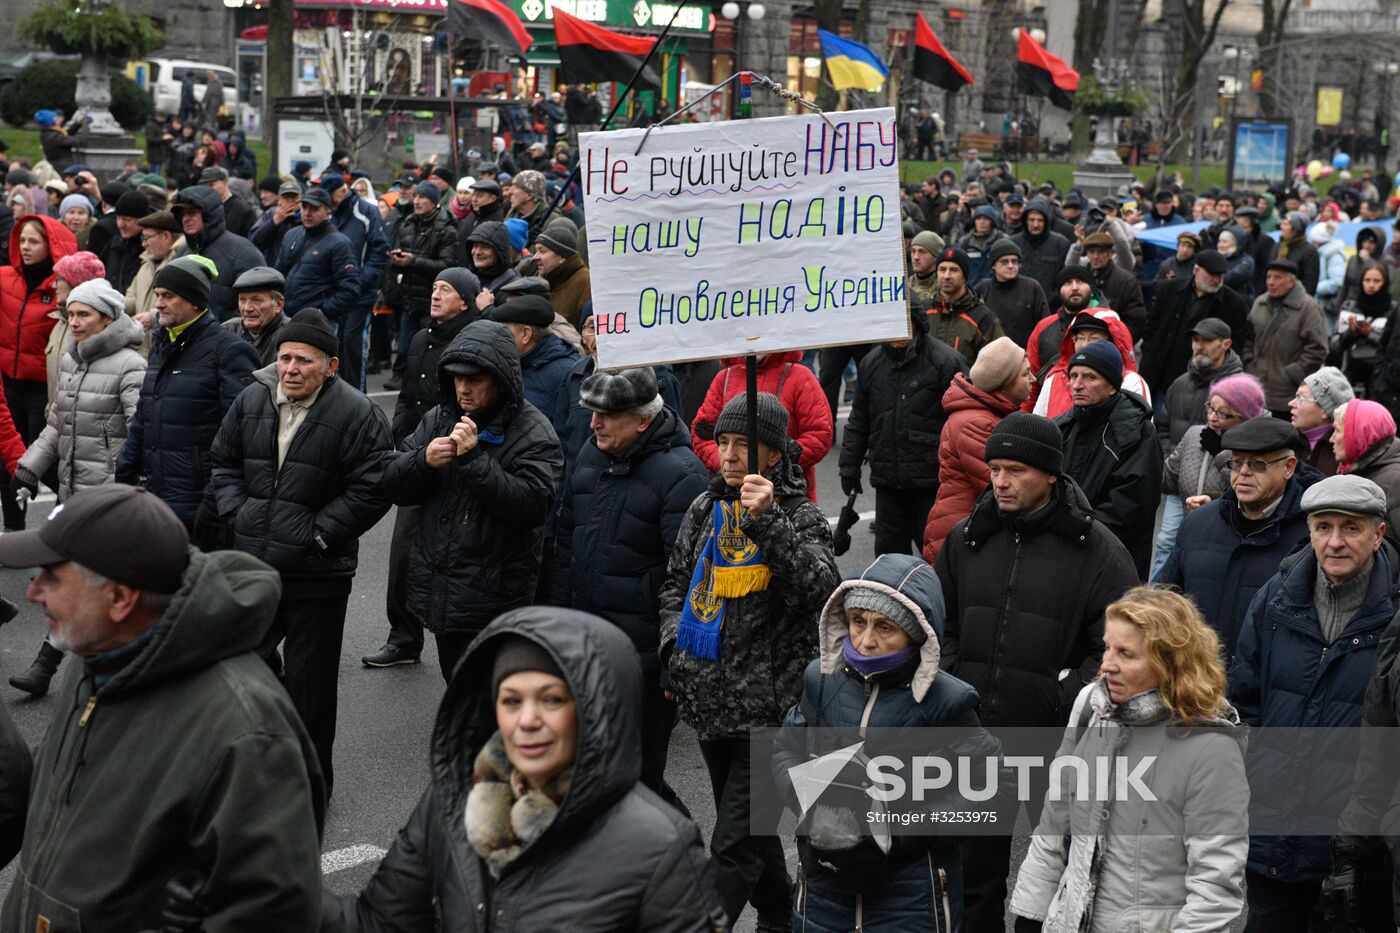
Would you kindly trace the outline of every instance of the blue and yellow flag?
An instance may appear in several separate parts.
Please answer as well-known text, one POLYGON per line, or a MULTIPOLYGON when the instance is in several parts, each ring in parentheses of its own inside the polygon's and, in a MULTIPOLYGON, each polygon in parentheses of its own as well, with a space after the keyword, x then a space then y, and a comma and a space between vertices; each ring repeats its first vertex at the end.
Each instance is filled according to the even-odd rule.
POLYGON ((866 46, 819 28, 818 32, 823 53, 833 84, 838 91, 851 88, 874 90, 883 84, 890 71, 878 55, 866 46))

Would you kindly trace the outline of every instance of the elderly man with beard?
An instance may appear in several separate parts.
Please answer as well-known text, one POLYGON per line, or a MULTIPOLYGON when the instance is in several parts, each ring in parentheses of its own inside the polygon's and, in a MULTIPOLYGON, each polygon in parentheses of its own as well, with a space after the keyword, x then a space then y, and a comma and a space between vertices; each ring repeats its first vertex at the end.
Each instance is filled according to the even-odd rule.
POLYGON ((1139 370, 1158 397, 1163 397, 1168 387, 1186 371, 1191 357, 1191 335, 1198 323, 1208 318, 1217 318, 1227 324, 1236 352, 1246 356, 1253 342, 1253 332, 1248 321, 1248 309, 1243 298, 1223 284, 1228 262, 1216 250, 1205 250, 1198 254, 1190 281, 1158 294, 1143 333, 1144 348, 1139 370))

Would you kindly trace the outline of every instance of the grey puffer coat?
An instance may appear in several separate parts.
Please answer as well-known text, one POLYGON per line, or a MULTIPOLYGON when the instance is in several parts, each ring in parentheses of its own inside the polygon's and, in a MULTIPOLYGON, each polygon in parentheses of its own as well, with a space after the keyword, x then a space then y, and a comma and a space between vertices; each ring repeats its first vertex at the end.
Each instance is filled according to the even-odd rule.
POLYGON ((51 467, 57 467, 59 482, 58 496, 61 502, 78 490, 110 482, 114 476, 116 461, 126 439, 128 426, 135 413, 148 362, 139 354, 146 332, 131 316, 120 315, 101 331, 78 344, 70 334, 65 342, 56 388, 46 427, 19 462, 18 479, 32 486, 51 467))
POLYGON ((458 666, 439 709, 431 740, 429 785, 365 889, 355 898, 323 894, 322 933, 419 933, 423 931, 545 933, 716 933, 724 927, 710 866, 696 825, 639 782, 641 679, 633 644, 621 630, 597 617, 572 610, 534 606, 503 614, 479 635, 458 666), (526 638, 554 658, 578 708, 578 735, 569 788, 549 826, 494 876, 468 837, 464 819, 478 751, 497 731, 491 669, 502 639, 526 638))
POLYGON ((1102 684, 1095 682, 1081 690, 1056 757, 1073 755, 1089 761, 1122 756, 1115 766, 1131 773, 1151 755, 1157 758, 1138 778, 1157 800, 1145 803, 1137 792, 1115 803, 1111 786, 1092 785, 1089 799, 1074 796, 1075 768, 1063 768, 1060 800, 1049 797, 1017 879, 1010 910, 1017 916, 1044 921, 1043 933, 1119 933, 1126 930, 1170 930, 1174 933, 1225 933, 1244 907, 1243 880, 1249 841, 1246 834, 1249 793, 1244 764, 1245 731, 1228 702, 1220 718, 1194 721, 1188 730, 1169 718, 1155 690, 1115 705, 1102 684), (1093 710, 1082 727, 1086 704, 1093 710))

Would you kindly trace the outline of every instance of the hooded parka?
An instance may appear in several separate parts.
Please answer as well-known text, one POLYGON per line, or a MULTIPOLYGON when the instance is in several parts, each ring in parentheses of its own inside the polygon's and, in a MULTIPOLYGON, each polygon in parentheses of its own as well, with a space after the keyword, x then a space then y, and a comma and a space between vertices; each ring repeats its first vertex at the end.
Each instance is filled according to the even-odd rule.
POLYGON ((29 475, 20 477, 32 486, 52 467, 57 469, 60 502, 79 490, 111 481, 130 423, 135 415, 148 363, 138 352, 145 339, 144 329, 132 318, 123 314, 112 320, 106 328, 79 343, 68 335, 46 427, 21 459, 19 466, 29 475))
POLYGON ((595 616, 561 608, 527 607, 501 615, 471 644, 447 687, 432 733, 429 786, 365 889, 356 897, 325 896, 321 933, 419 933, 435 929, 457 933, 562 933, 720 933, 725 924, 714 890, 713 874, 696 825, 640 783, 640 680, 634 647, 620 630, 595 616), (577 748, 566 793, 549 825, 494 877, 468 838, 465 818, 477 755, 497 731, 492 675, 497 648, 508 637, 524 637, 549 653, 558 666, 576 704, 578 719, 577 748))
POLYGON ((175 250, 174 256, 193 255, 203 256, 214 262, 218 273, 210 288, 209 308, 221 322, 237 316, 237 294, 233 289, 233 283, 247 270, 264 263, 264 259, 258 248, 246 239, 226 230, 224 208, 217 193, 205 186, 194 186, 180 190, 171 200, 172 209, 179 204, 193 205, 200 211, 204 224, 204 230, 197 236, 186 235, 184 248, 175 250))
MULTIPOLYGON (((819 621, 820 656, 809 663, 803 675, 803 697, 788 712, 774 743, 773 776, 778 792, 795 814, 798 809, 789 770, 830 749, 825 736, 813 743, 808 728, 851 730, 866 726, 885 738, 905 729, 958 729, 960 738, 935 747, 921 745, 920 752, 950 759, 963 755, 978 763, 1001 754, 1000 743, 978 723, 978 695, 968 684, 939 669, 940 640, 945 619, 940 579, 915 555, 881 555, 859 578, 843 581, 827 600, 819 621), (910 612, 927 637, 914 659, 889 671, 866 678, 845 662, 842 647, 850 626, 843 602, 853 589, 872 590, 897 601, 910 612)), ((793 930, 802 933, 845 933, 858 928, 871 933, 950 931, 961 914, 961 868, 957 839, 947 835, 895 835, 879 887, 859 895, 844 893, 815 875, 800 874, 794 905, 793 930)), ((966 799, 952 791, 927 797, 926 811, 973 808, 966 799)))
POLYGON ((57 308, 52 264, 79 250, 73 233, 58 220, 40 215, 26 215, 17 219, 8 239, 9 266, 0 266, 0 374, 12 379, 39 382, 47 382, 46 348, 49 334, 57 322, 49 313, 57 308), (26 277, 20 251, 20 237, 24 228, 32 220, 43 224, 49 250, 48 273, 32 284, 26 277))
POLYGON ((946 418, 938 451, 939 471, 939 487, 936 502, 929 514, 924 534, 923 555, 928 564, 935 563, 949 531, 970 514, 978 499, 991 483, 985 457, 986 441, 998 422, 1017 408, 1003 394, 984 391, 973 384, 966 374, 960 373, 954 376, 941 402, 946 418))
POLYGON ((54 718, 37 751, 24 850, 0 922, 5 930, 69 933, 160 929, 167 881, 192 868, 208 875, 201 930, 211 933, 303 933, 317 928, 321 896, 320 845, 325 793, 315 753, 285 690, 254 651, 272 622, 281 591, 277 573, 251 556, 226 550, 207 554, 190 547, 188 568, 169 608, 133 649, 135 655, 100 688, 87 665, 73 664, 54 707, 54 718))
POLYGON ((408 611, 434 633, 476 634, 500 613, 529 603, 535 592, 541 557, 542 531, 562 475, 563 457, 554 431, 547 418, 524 398, 516 345, 507 327, 496 322, 476 321, 465 326, 439 358, 440 404, 428 411, 385 472, 384 486, 395 505, 421 505, 407 573, 408 611), (468 363, 492 375, 499 398, 490 412, 477 412, 479 439, 476 448, 435 470, 426 465, 425 450, 431 439, 448 436, 463 415, 448 366, 468 363))

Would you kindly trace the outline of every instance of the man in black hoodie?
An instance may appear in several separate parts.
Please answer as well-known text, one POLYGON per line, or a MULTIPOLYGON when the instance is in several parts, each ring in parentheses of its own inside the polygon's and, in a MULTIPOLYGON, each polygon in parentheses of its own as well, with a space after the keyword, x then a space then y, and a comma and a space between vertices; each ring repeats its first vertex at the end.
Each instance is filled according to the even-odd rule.
POLYGON ((1002 239, 993 244, 989 252, 992 262, 993 276, 977 284, 973 290, 1000 320, 1007 336, 1021 347, 1025 346, 1035 326, 1050 313, 1045 292, 1037 281, 1021 274, 1022 268, 1021 250, 1012 239, 1002 239))
POLYGON ((1036 196, 1027 206, 1023 216, 1024 230, 1012 238, 1021 252, 1021 274, 1037 282, 1047 296, 1055 294, 1058 288, 1056 278, 1060 269, 1064 266, 1070 243, 1065 236, 1053 230, 1054 210, 1046 199, 1036 196))
POLYGON ((224 209, 216 192, 206 186, 194 186, 179 190, 170 208, 182 225, 186 244, 176 258, 186 255, 203 256, 214 262, 218 274, 211 286, 208 307, 221 323, 237 315, 237 295, 233 288, 234 281, 246 270, 264 264, 262 255, 248 240, 228 231, 225 226, 224 209))

